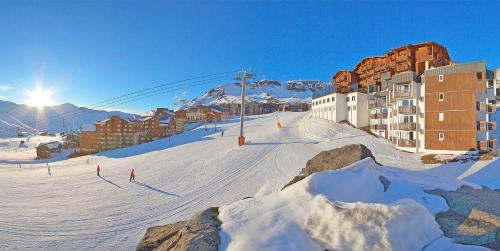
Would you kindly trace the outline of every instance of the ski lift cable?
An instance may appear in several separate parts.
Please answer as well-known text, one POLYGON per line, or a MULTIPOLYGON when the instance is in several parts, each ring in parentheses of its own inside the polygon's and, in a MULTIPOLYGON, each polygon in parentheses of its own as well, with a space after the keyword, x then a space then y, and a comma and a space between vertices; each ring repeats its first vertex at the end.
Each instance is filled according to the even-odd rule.
MULTIPOLYGON (((203 79, 209 76, 222 75, 226 75, 229 73, 233 73, 236 71, 230 71, 216 74, 212 74, 196 77, 190 78, 161 85, 133 92, 103 101, 94 104, 94 106, 90 106, 87 110, 83 110, 79 108, 75 110, 53 116, 50 119, 64 116, 75 115, 84 112, 86 112, 91 109, 106 109, 105 107, 111 104, 115 104, 129 99, 147 95, 160 90, 168 89, 174 87, 184 86, 185 84, 174 86, 169 86, 169 85, 181 83, 190 81, 198 79, 202 80, 194 81, 196 83, 202 81, 211 81, 222 78, 229 78, 227 77, 221 77, 209 79, 203 79), (101 104, 102 105, 95 106, 97 104, 101 104), (160 89, 159 87, 164 87, 160 89)), ((50 118, 44 118, 39 120, 38 120, 33 123, 27 123, 33 127, 36 123, 49 119, 50 118)), ((12 130, 12 129, 1 130, 0 133, 6 132, 12 130)))

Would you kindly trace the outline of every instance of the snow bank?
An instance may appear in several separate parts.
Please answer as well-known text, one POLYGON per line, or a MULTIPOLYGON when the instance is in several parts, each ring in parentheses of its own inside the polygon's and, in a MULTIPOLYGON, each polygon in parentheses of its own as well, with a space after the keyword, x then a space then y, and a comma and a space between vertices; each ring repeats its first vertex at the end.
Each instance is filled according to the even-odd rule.
POLYGON ((412 200, 406 199, 389 204, 351 203, 331 202, 323 196, 319 195, 313 199, 310 213, 306 216, 304 227, 310 237, 326 248, 336 250, 418 250, 443 234, 431 215, 424 207, 412 200))
MULTIPOLYGON (((324 250, 325 248, 337 250, 420 250, 435 240, 442 238, 443 235, 432 214, 448 210, 446 202, 440 197, 425 193, 424 190, 439 187, 443 189, 456 189, 463 183, 455 179, 447 179, 421 173, 376 165, 372 159, 367 158, 343 169, 316 173, 282 191, 265 196, 240 201, 221 208, 219 217, 223 223, 221 227, 222 244, 220 250, 324 250), (378 180, 381 175, 392 181, 388 191, 384 192, 383 184, 378 180)), ((448 247, 455 245, 450 242, 448 247)))

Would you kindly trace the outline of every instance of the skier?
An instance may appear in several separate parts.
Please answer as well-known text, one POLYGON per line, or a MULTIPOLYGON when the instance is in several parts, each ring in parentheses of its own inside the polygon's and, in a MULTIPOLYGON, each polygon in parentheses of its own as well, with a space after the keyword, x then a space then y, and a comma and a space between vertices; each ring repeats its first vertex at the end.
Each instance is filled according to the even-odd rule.
POLYGON ((221 137, 225 136, 224 135, 224 131, 221 131, 221 137))
POLYGON ((86 162, 86 164, 89 164, 89 159, 87 159, 86 162))
POLYGON ((132 171, 131 170, 129 181, 131 182, 133 179, 135 182, 135 173, 133 168, 132 171))
POLYGON ((47 162, 46 166, 47 164, 48 174, 51 175, 50 168, 50 167, 47 162))
POLYGON ((100 167, 101 166, 97 165, 97 176, 101 177, 100 176, 100 167))

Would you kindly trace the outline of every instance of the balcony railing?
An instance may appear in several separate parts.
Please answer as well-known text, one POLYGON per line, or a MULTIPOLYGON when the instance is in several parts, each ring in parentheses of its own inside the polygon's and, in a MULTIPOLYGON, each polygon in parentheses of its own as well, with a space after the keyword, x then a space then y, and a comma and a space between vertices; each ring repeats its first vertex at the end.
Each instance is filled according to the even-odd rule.
POLYGON ((373 114, 370 114, 370 119, 383 119, 387 117, 387 113, 377 113, 373 114))
POLYGON ((488 123, 485 121, 478 121, 477 124, 477 130, 480 131, 486 131, 488 127, 488 123))
POLYGON ((398 108, 398 112, 402 114, 415 114, 416 112, 416 106, 401 106, 399 107, 398 108))
POLYGON ((486 111, 487 109, 487 104, 484 102, 478 102, 476 103, 477 109, 477 111, 486 111))
POLYGON ((384 102, 373 102, 375 103, 370 103, 369 106, 370 109, 377 108, 384 108, 386 107, 386 103, 384 102))
POLYGON ((416 129, 416 123, 412 122, 401 122, 403 123, 398 123, 398 129, 400 130, 404 130, 415 131, 416 129))
POLYGON ((411 91, 407 90, 395 90, 394 92, 394 96, 395 98, 406 97, 410 97, 411 95, 411 91))
POLYGON ((371 130, 387 130, 387 125, 385 124, 374 124, 376 125, 371 125, 371 130))
POLYGON ((488 145, 490 149, 491 148, 496 149, 497 147, 497 139, 492 139, 488 141, 488 145))
POLYGON ((485 151, 489 150, 488 146, 489 141, 487 140, 480 140, 482 141, 477 141, 477 149, 481 151, 485 151))
POLYGON ((398 139, 398 146, 403 147, 416 147, 416 140, 402 139, 398 139))

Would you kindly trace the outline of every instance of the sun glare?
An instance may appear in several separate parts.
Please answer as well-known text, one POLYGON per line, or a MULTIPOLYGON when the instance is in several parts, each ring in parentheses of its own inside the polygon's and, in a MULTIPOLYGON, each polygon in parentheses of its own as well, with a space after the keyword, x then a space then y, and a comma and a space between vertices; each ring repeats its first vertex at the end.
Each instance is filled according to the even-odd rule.
POLYGON ((53 105, 52 97, 53 93, 51 90, 47 89, 44 90, 42 86, 38 86, 33 90, 29 90, 26 92, 27 100, 27 104, 30 106, 41 108, 48 106, 53 105))

